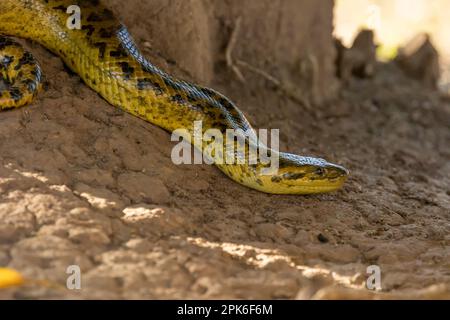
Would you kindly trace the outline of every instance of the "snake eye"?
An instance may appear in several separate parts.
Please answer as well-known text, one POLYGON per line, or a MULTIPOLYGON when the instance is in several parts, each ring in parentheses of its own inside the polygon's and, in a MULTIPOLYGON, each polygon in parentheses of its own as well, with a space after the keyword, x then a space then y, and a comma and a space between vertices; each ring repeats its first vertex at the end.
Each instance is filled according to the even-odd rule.
POLYGON ((326 172, 326 170, 324 168, 318 167, 315 171, 314 173, 319 176, 324 176, 326 172))

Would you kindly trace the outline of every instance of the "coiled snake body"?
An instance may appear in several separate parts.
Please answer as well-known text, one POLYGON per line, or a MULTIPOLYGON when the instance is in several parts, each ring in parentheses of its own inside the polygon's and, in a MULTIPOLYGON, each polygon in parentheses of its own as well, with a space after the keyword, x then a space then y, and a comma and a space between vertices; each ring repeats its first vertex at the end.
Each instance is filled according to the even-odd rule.
MULTIPOLYGON (((248 145, 255 142, 255 132, 240 110, 228 99, 215 91, 173 78, 156 67, 143 57, 125 27, 115 17, 113 13, 98 0, 0 0, 0 34, 31 39, 36 41, 59 56, 67 66, 79 75, 87 85, 97 92, 111 104, 171 132, 184 127, 190 134, 187 138, 196 148, 203 150, 206 146, 204 141, 195 142, 193 128, 194 121, 202 121, 202 131, 213 128, 224 132, 228 129, 241 129, 251 136, 243 142, 248 145), (68 18, 67 8, 72 5, 78 5, 81 10, 81 30, 72 30, 65 25, 68 18)), ((219 169, 236 182, 260 191, 277 194, 306 194, 327 192, 339 189, 345 181, 348 173, 343 167, 329 163, 325 160, 284 153, 273 150, 264 150, 269 153, 275 153, 279 158, 279 170, 270 174, 262 174, 267 165, 261 162, 249 163, 248 159, 243 163, 228 164, 215 161, 219 169)), ((0 109, 11 108, 29 104, 41 87, 41 71, 33 56, 12 40, 0 35, 0 73, 3 77, 3 86, 0 80, 0 109)))

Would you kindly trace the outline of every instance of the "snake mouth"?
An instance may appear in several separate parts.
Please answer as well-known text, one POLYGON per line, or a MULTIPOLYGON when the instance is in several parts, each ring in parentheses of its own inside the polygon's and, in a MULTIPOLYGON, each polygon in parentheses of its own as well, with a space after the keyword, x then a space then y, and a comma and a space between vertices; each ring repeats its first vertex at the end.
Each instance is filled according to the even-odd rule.
POLYGON ((295 183, 286 182, 285 185, 289 188, 297 189, 300 188, 308 193, 318 193, 331 192, 335 191, 339 189, 343 186, 347 179, 344 175, 343 177, 332 179, 326 179, 321 181, 315 180, 304 181, 295 183))
POLYGON ((329 193, 337 191, 342 188, 348 178, 345 176, 338 179, 319 181, 304 181, 295 183, 289 182, 282 182, 272 189, 271 189, 270 193, 277 194, 304 194, 302 195, 329 193))

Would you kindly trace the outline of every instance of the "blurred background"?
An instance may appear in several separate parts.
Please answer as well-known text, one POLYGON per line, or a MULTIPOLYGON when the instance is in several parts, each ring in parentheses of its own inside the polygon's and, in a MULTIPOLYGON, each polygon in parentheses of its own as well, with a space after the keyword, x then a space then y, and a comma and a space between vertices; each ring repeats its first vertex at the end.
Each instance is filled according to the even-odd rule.
POLYGON ((335 36, 341 39, 346 46, 350 46, 359 29, 363 27, 374 29, 376 36, 376 41, 380 46, 377 53, 380 59, 389 59, 395 56, 398 49, 418 34, 425 32, 429 34, 433 43, 439 51, 441 60, 442 76, 440 83, 441 88, 447 91, 450 90, 450 37, 448 33, 450 29, 450 21, 449 17, 450 5, 450 0, 336 0, 334 20, 335 26, 335 36))

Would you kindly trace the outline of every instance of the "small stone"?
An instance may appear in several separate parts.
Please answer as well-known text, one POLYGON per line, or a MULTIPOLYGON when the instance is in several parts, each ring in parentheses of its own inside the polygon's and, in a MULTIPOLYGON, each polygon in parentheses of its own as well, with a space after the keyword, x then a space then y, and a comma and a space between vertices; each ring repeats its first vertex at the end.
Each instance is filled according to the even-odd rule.
POLYGON ((321 233, 317 236, 317 239, 322 243, 328 243, 329 241, 329 240, 326 236, 321 233))

